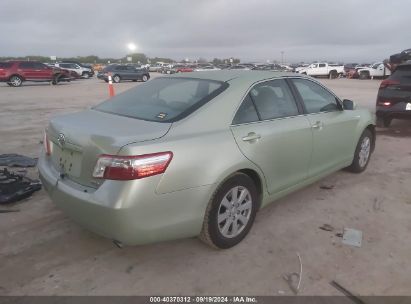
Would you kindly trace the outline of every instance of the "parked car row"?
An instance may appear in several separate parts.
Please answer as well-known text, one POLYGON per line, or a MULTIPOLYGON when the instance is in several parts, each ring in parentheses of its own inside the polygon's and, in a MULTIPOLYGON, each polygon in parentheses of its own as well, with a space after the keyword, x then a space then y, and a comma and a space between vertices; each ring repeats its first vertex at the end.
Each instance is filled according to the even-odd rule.
POLYGON ((0 82, 6 82, 9 86, 18 87, 27 81, 34 82, 50 82, 55 85, 63 81, 68 82, 80 78, 88 78, 94 75, 94 72, 92 68, 81 65, 79 63, 67 62, 61 62, 53 64, 46 64, 36 61, 27 61, 11 60, 13 61, 0 62, 0 82))

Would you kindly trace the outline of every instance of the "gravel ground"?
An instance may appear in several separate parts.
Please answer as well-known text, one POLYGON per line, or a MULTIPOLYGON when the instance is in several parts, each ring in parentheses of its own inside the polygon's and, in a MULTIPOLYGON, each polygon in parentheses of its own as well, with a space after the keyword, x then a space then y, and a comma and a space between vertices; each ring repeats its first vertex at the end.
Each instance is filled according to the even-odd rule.
MULTIPOLYGON (((352 292, 361 295, 411 295, 411 241, 411 122, 394 121, 390 129, 378 130, 377 147, 366 172, 358 175, 340 171, 261 210, 249 235, 241 244, 229 250, 221 251, 210 249, 195 238, 142 246, 116 248, 110 241, 87 231, 75 224, 54 206, 42 189, 28 199, 4 208, 18 208, 21 212, 0 214, 0 295, 149 295, 156 294, 179 295, 261 295, 294 294, 282 277, 285 273, 298 272, 300 267, 297 252, 302 256, 303 272, 300 295, 341 295, 328 282, 335 280, 352 292), (344 245, 335 234, 347 227, 362 230, 363 242, 360 248, 344 245), (332 232, 319 229, 324 223, 336 228, 332 232), (333 185, 332 189, 321 189, 320 185, 333 185)), ((38 155, 44 127, 51 116, 84 109, 106 98, 108 94, 107 84, 94 78, 55 86, 44 84, 27 84, 20 88, 12 88, 0 83, 0 153, 21 153, 33 157, 38 155)), ((376 79, 363 81, 343 79, 331 80, 321 80, 341 97, 355 100, 359 106, 367 107, 373 110, 379 83, 376 79)), ((115 88, 117 93, 138 84, 130 82, 117 84, 115 88)), ((37 174, 34 169, 29 172, 30 177, 37 174)))

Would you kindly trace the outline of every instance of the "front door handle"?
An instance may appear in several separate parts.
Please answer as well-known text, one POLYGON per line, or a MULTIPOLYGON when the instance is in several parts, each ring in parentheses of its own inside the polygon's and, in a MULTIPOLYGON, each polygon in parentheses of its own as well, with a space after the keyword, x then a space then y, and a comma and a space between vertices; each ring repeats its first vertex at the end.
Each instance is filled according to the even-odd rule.
POLYGON ((316 129, 321 130, 323 127, 323 123, 320 121, 316 121, 312 126, 313 129, 316 129))
POLYGON ((261 135, 257 134, 253 132, 249 132, 247 136, 242 137, 242 140, 245 141, 252 142, 250 141, 255 141, 261 138, 261 135))

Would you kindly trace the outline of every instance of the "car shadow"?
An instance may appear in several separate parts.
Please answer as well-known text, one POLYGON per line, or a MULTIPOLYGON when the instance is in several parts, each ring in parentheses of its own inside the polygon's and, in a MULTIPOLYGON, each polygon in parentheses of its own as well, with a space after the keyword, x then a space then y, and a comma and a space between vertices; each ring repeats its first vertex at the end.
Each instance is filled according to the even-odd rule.
POLYGON ((411 137, 411 121, 409 120, 393 120, 389 128, 377 128, 376 131, 377 135, 382 135, 394 137, 411 137))

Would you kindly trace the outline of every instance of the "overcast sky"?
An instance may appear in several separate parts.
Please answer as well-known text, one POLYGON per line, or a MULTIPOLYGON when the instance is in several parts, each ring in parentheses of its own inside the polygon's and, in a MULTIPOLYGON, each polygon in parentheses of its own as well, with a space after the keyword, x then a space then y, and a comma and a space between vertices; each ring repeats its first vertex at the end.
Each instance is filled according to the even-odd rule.
POLYGON ((249 61, 281 60, 282 50, 287 62, 312 61, 317 60, 369 62, 385 59, 390 55, 411 47, 411 0, 405 0, 308 0, 141 0, 71 0, 67 1, 55 0, 18 0, 12 1, 0 0, 0 56, 43 55, 55 55, 59 57, 96 54, 101 57, 122 57, 128 52, 127 44, 132 42, 138 45, 138 50, 151 57, 162 56, 176 59, 205 57, 209 59, 233 56, 249 61))

